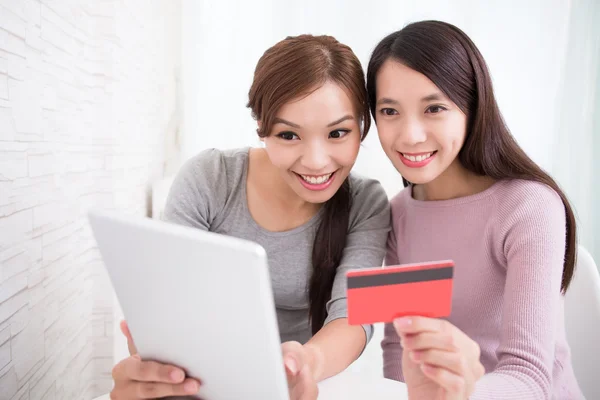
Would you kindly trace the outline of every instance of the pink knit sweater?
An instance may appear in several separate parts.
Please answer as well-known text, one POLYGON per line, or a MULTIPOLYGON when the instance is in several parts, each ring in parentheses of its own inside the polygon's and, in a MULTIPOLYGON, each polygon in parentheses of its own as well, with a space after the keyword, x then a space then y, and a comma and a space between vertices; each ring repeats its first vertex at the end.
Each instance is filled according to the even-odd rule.
MULTIPOLYGON (((467 197, 441 201, 421 201, 413 199, 410 186, 401 192, 392 200, 393 229, 388 244, 387 265, 451 259, 455 261, 452 315, 447 319, 481 346, 481 361, 487 373, 477 384, 472 399, 553 399, 566 400, 583 398, 573 373, 564 325, 563 298, 560 292, 566 235, 564 206, 556 192, 542 184, 526 181, 512 180, 498 182, 483 192, 467 197)), ((402 349, 392 325, 387 325, 382 343, 385 377, 403 381, 402 366, 402 349)))

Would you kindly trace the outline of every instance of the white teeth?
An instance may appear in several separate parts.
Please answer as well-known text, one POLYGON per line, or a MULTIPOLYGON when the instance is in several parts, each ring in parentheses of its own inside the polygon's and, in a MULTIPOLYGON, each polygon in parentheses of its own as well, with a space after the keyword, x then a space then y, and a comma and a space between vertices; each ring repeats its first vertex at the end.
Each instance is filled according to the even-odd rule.
POLYGON ((432 154, 433 153, 429 153, 417 156, 407 155, 403 153, 402 152, 402 156, 407 159, 413 162, 420 162, 429 158, 432 154))
POLYGON ((326 175, 318 176, 318 177, 302 175, 301 176, 305 181, 311 184, 321 184, 327 181, 328 181, 332 174, 328 174, 326 175))

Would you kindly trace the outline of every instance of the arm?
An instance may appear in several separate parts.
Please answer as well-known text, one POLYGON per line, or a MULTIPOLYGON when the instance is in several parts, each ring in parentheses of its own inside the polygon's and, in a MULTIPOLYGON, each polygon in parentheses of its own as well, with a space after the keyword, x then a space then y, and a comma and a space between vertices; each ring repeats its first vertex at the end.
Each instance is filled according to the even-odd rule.
POLYGON ((373 180, 365 180, 358 183, 353 200, 348 237, 340 265, 338 266, 332 290, 332 296, 327 305, 328 316, 322 329, 309 340, 305 346, 310 355, 312 370, 317 381, 337 374, 346 368, 358 358, 371 338, 373 329, 372 325, 358 326, 350 326, 347 322, 346 273, 349 269, 381 266, 385 253, 385 246, 390 224, 389 204, 387 196, 380 184, 373 180))
POLYGON ((313 374, 314 379, 318 382, 329 377, 336 375, 345 369, 354 361, 358 358, 367 343, 367 339, 364 328, 360 326, 352 326, 347 324, 347 318, 340 318, 327 324, 304 345, 313 374))
POLYGON ((550 399, 552 395, 552 376, 557 318, 561 299, 560 287, 563 268, 566 229, 565 210, 560 198, 552 191, 544 187, 527 206, 507 219, 504 249, 507 265, 504 303, 502 309, 502 327, 500 344, 497 350, 498 358, 497 367, 477 382, 472 400, 517 398, 525 400, 550 399))

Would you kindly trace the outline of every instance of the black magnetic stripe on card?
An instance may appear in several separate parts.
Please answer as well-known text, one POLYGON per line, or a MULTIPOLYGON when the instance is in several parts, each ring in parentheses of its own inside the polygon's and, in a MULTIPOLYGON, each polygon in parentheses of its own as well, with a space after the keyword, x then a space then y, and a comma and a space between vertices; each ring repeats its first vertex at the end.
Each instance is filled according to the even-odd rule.
POLYGON ((428 269, 390 273, 385 273, 373 275, 354 276, 348 278, 348 289, 354 289, 378 286, 382 286, 399 284, 412 283, 426 281, 432 281, 450 279, 453 277, 453 267, 445 267, 441 268, 428 269))

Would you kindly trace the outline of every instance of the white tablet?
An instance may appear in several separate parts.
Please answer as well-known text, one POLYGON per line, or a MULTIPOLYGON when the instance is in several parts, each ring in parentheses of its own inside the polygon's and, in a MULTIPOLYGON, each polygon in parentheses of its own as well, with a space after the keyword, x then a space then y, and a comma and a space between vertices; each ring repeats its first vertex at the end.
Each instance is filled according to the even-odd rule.
POLYGON ((288 392, 281 352, 280 341, 265 250, 255 243, 147 218, 129 217, 103 212, 91 212, 89 218, 100 252, 140 355, 144 359, 155 360, 180 366, 192 377, 200 378, 203 383, 198 395, 205 400, 288 400, 288 392))

